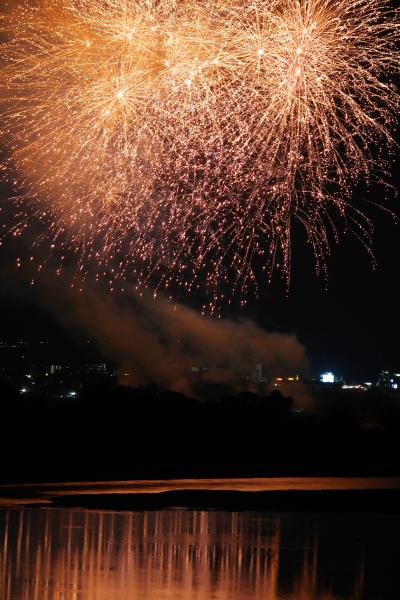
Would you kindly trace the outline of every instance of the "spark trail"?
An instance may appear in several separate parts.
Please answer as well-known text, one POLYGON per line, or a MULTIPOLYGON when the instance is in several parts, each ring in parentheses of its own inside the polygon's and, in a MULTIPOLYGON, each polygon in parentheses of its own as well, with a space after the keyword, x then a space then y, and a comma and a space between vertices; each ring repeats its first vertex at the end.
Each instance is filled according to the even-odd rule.
POLYGON ((8 153, 5 168, 15 185, 21 215, 18 233, 35 217, 47 225, 46 240, 59 247, 73 247, 84 271, 86 264, 96 263, 99 277, 112 270, 114 278, 127 277, 141 284, 154 280, 167 288, 173 280, 189 291, 204 278, 217 296, 221 282, 229 282, 239 291, 258 284, 260 269, 268 279, 276 268, 289 277, 293 220, 301 222, 315 254, 317 268, 323 267, 331 239, 339 234, 340 222, 368 245, 372 223, 350 203, 355 186, 387 181, 394 144, 393 135, 400 103, 395 81, 399 71, 399 11, 387 0, 249 0, 243 1, 145 0, 20 0, 1 9, 0 141, 8 153))

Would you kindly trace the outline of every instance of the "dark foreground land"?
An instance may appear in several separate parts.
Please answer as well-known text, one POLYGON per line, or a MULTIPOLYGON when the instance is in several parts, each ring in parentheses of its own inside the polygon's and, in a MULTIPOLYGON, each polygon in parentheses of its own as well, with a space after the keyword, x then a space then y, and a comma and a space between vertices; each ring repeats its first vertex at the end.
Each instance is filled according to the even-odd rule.
POLYGON ((400 476, 400 403, 397 398, 378 392, 343 393, 339 390, 314 394, 311 403, 303 410, 298 410, 295 398, 286 398, 278 393, 260 397, 255 394, 219 395, 207 401, 196 400, 174 392, 160 391, 150 388, 135 389, 113 385, 103 385, 84 390, 77 399, 59 401, 33 396, 25 397, 4 385, 0 390, 0 482, 80 481, 145 479, 195 477, 231 477, 331 475, 366 476, 400 476))

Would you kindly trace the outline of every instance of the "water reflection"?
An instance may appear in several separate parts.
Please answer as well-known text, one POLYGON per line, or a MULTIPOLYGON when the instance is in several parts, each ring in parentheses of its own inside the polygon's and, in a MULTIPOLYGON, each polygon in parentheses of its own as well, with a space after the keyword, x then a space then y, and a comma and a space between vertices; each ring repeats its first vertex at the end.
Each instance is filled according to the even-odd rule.
POLYGON ((400 519, 394 516, 273 514, 252 512, 237 513, 175 510, 138 513, 117 513, 71 510, 35 509, 0 511, 0 596, 2 600, 199 600, 337 600, 392 599, 400 596, 396 579, 397 555, 393 549, 400 533, 400 519))

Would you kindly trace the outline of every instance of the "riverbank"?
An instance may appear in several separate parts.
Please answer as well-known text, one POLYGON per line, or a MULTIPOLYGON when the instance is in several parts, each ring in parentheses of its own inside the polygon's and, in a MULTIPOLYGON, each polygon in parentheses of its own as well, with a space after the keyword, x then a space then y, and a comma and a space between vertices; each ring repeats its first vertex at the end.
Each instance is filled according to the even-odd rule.
POLYGON ((179 490, 156 493, 114 494, 72 494, 58 496, 45 503, 47 506, 60 507, 72 507, 101 510, 124 511, 149 511, 177 508, 181 508, 205 510, 216 510, 239 511, 254 510, 306 512, 376 512, 388 514, 400 514, 400 490, 345 490, 244 492, 235 491, 179 490))

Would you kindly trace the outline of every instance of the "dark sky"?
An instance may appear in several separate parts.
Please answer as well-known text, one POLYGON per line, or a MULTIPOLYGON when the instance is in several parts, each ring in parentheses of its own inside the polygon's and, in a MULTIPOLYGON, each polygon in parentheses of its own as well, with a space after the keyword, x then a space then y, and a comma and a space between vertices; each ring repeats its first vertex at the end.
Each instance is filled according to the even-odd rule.
POLYGON ((294 263, 292 283, 288 295, 273 288, 267 291, 258 306, 252 301, 251 309, 258 320, 264 323, 267 328, 294 331, 305 345, 314 370, 318 373, 324 370, 330 370, 349 378, 373 378, 378 370, 384 367, 398 370, 400 365, 399 341, 400 337, 399 296, 399 265, 400 247, 399 228, 390 217, 381 214, 375 217, 374 253, 378 262, 376 269, 372 268, 370 259, 362 245, 349 236, 342 238, 339 245, 334 248, 328 263, 329 272, 327 287, 322 279, 315 276, 310 260, 302 255, 302 250, 297 248, 298 254, 293 257, 294 263))

